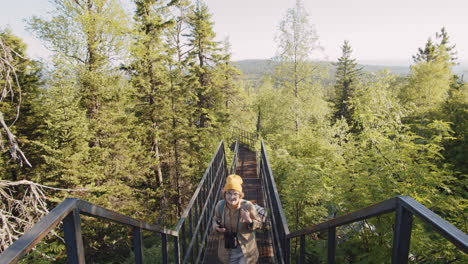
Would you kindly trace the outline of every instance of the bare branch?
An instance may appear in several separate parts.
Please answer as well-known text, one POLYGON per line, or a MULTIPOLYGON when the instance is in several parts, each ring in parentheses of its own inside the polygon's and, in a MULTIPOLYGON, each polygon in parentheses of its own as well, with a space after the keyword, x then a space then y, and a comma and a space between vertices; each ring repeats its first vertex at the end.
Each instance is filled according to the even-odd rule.
POLYGON ((10 153, 11 157, 15 160, 19 160, 20 166, 22 166, 24 161, 29 167, 33 167, 32 166, 22 151, 19 147, 18 143, 15 136, 14 135, 9 129, 9 128, 5 122, 3 117, 3 113, 1 111, 0 114, 0 126, 2 127, 6 134, 10 147, 10 153))
MULTIPOLYGON (((4 85, 0 93, 0 102, 9 95, 13 103, 15 95, 14 87, 14 83, 17 87, 17 92, 16 92, 18 99, 15 107, 16 109, 16 114, 11 126, 18 120, 22 98, 21 93, 21 89, 16 70, 13 64, 14 60, 13 55, 23 58, 22 56, 6 45, 0 36, 0 80, 4 80, 4 85)), ((0 128, 0 140, 3 139, 2 133, 6 134, 8 140, 11 157, 19 162, 22 167, 24 163, 31 167, 32 167, 30 163, 20 148, 16 139, 16 138, 10 130, 4 119, 4 115, 0 111, 0 124, 3 131, 0 128)), ((0 141, 0 146, 3 150, 3 141, 0 141)))
MULTIPOLYGON (((26 231, 32 227, 39 219, 48 213, 47 202, 48 199, 45 193, 45 189, 57 191, 86 191, 82 189, 77 190, 57 188, 46 186, 26 180, 17 181, 15 182, 0 180, 0 224, 2 232, 0 234, 0 252, 4 250, 21 236, 26 231)), ((51 232, 51 236, 59 237, 59 239, 63 241, 55 232, 51 232)), ((47 258, 48 256, 40 252, 39 253, 47 258)))

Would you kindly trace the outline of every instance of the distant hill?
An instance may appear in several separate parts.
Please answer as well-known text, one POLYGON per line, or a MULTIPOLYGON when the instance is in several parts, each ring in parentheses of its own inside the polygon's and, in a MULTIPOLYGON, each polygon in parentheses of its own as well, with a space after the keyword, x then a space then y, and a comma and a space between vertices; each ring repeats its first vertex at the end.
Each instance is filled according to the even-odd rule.
POLYGON ((246 60, 236 61, 232 63, 235 67, 242 71, 246 80, 260 80, 264 75, 272 73, 275 66, 274 62, 270 60, 253 59, 251 60, 246 60))
MULTIPOLYGON (((269 74, 273 72, 276 62, 271 60, 259 59, 253 59, 251 60, 242 60, 233 62, 233 65, 243 72, 245 80, 259 81, 265 74, 269 74)), ((365 72, 375 72, 383 70, 387 70, 392 73, 397 75, 406 76, 410 71, 409 66, 395 66, 375 65, 363 64, 359 66, 361 66, 365 72)), ((458 65, 453 68, 454 73, 459 75, 463 75, 468 77, 468 65, 464 64, 458 65)), ((323 64, 326 66, 330 67, 330 73, 334 75, 335 68, 331 62, 324 61, 319 63, 323 64)))

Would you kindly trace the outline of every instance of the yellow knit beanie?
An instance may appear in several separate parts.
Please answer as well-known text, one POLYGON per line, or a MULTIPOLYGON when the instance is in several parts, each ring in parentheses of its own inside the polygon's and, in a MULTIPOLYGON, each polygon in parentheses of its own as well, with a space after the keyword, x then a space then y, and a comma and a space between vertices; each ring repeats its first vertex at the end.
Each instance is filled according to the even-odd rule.
POLYGON ((242 178, 238 175, 234 174, 230 175, 229 175, 226 180, 226 183, 223 190, 225 191, 230 190, 232 189, 237 191, 242 192, 242 185, 241 185, 243 182, 242 178))

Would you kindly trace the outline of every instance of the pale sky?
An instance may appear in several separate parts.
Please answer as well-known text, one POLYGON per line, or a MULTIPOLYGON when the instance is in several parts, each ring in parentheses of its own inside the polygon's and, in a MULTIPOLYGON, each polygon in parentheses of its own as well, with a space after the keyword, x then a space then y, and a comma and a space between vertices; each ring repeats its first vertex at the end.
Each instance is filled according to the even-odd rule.
MULTIPOLYGON (((309 19, 319 35, 319 40, 325 51, 314 55, 334 61, 341 55, 340 47, 345 39, 349 40, 353 50, 353 54, 358 61, 368 63, 385 61, 385 64, 410 64, 412 55, 416 53, 418 47, 424 46, 425 42, 444 26, 448 31, 451 42, 457 45, 458 56, 463 65, 468 63, 468 0, 303 0, 310 16, 309 19)), ((276 46, 274 39, 279 23, 288 9, 294 6, 295 0, 205 0, 212 14, 215 24, 214 29, 219 40, 229 37, 232 46, 233 60, 252 59, 267 59, 275 56, 276 46)), ((24 30, 25 24, 23 20, 34 15, 44 16, 50 6, 47 0, 0 0, 0 27, 10 26, 15 34, 24 39, 29 45, 28 54, 34 57, 41 57, 47 53, 40 42, 24 30)), ((123 0, 127 5, 131 0, 123 0)))

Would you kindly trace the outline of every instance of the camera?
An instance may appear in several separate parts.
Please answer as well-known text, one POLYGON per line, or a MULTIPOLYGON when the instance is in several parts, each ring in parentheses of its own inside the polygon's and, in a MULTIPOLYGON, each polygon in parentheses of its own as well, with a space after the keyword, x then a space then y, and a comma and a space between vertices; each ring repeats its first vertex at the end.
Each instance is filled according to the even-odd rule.
POLYGON ((224 232, 224 236, 225 246, 226 249, 233 249, 237 248, 238 244, 237 232, 224 232))
MULTIPOLYGON (((237 232, 229 232, 227 231, 222 234, 224 235, 225 247, 227 249, 233 249, 237 248, 238 244, 237 232)), ((225 228, 225 226, 220 222, 222 221, 216 221, 218 225, 219 228, 225 228)))
POLYGON ((224 225, 220 222, 222 221, 217 220, 216 222, 218 226, 218 228, 224 228, 224 225))

